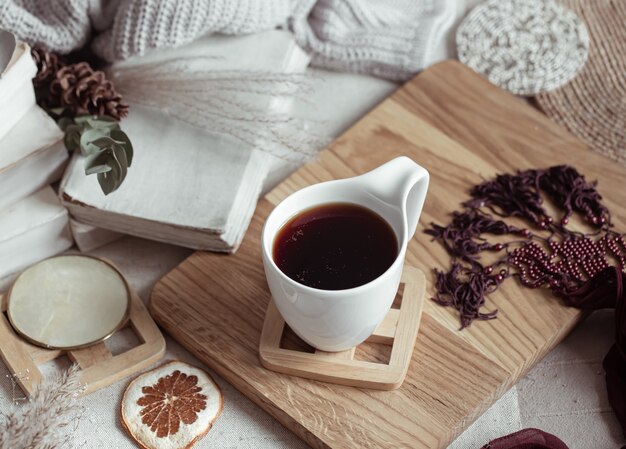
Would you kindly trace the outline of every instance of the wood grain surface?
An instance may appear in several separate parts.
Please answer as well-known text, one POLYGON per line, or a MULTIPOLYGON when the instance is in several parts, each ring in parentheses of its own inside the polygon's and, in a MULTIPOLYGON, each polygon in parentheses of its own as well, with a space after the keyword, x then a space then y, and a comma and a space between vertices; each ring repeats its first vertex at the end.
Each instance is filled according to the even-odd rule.
POLYGON ((376 391, 322 383, 267 371, 259 364, 258 343, 269 296, 262 267, 260 237, 265 216, 288 194, 309 184, 361 174, 397 156, 407 155, 430 171, 431 184, 417 234, 408 248, 407 263, 425 271, 428 283, 426 297, 432 296, 432 268, 448 268, 450 257, 422 231, 426 222, 448 222, 450 212, 457 209, 471 186, 502 171, 571 163, 591 179, 595 178, 619 229, 626 221, 626 208, 622 190, 626 169, 588 150, 586 146, 518 98, 499 90, 457 62, 443 62, 423 72, 363 118, 322 153, 317 161, 304 166, 261 200, 240 250, 233 256, 197 252, 161 280, 152 293, 150 309, 156 320, 179 342, 264 409, 315 448, 443 448, 508 389, 569 332, 582 317, 578 311, 565 307, 545 290, 527 290, 511 280, 488 298, 487 309, 499 309, 498 320, 479 322, 460 332, 457 313, 426 300, 412 361, 404 385, 395 391, 376 391))

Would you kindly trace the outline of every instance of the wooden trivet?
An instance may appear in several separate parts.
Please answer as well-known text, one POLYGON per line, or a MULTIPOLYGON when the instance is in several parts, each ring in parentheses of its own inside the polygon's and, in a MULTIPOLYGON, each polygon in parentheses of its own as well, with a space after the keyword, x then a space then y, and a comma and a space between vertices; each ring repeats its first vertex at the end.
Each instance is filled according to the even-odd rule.
POLYGON ((154 364, 163 356, 165 351, 165 341, 163 336, 138 296, 132 291, 130 316, 126 324, 120 331, 130 326, 140 341, 139 345, 114 356, 104 342, 82 349, 66 351, 46 349, 30 344, 17 335, 11 326, 6 315, 6 297, 0 294, 0 356, 10 372, 16 374, 15 379, 25 393, 31 396, 44 378, 38 366, 63 356, 66 356, 80 367, 80 382, 85 385, 84 396, 154 364))
MULTIPOLYGON (((273 301, 269 302, 261 335, 259 349, 261 364, 267 369, 291 375, 332 383, 371 389, 390 390, 398 388, 404 381, 412 356, 421 316, 425 289, 425 277, 422 271, 413 267, 404 266, 399 292, 389 312, 371 336, 359 347, 335 353, 312 349, 297 337, 286 332, 288 328, 273 301), (367 357, 373 361, 356 359, 357 351, 369 343, 391 346, 391 351, 388 360, 382 355, 371 354, 367 357), (288 348, 280 344, 286 337, 292 339, 288 348)), ((379 352, 373 344, 367 352, 379 352)))

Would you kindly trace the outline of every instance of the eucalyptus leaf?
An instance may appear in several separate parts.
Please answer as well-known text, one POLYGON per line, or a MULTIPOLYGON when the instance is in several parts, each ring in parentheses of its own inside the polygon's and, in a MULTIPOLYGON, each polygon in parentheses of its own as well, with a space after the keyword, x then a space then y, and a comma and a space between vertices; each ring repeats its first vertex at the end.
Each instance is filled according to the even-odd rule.
POLYGON ((108 164, 105 164, 101 165, 96 165, 85 170, 85 174, 88 175, 111 172, 110 171, 112 170, 111 166, 107 165, 108 164))
POLYGON ((128 162, 128 167, 132 166, 133 155, 134 157, 134 151, 130 139, 126 133, 121 130, 115 130, 111 132, 110 136, 118 142, 123 142, 123 147, 126 154, 126 158, 128 162))
POLYGON ((102 130, 94 129, 87 129, 82 132, 80 139, 80 144, 82 155, 86 156, 94 152, 100 150, 99 146, 92 143, 103 136, 102 130))
MULTIPOLYGON (((104 136, 96 139, 90 142, 89 143, 96 146, 101 149, 113 147, 115 145, 119 143, 110 137, 106 136, 104 136)), ((99 131, 101 135, 102 134, 102 130, 97 130, 99 131)))
POLYGON ((120 183, 118 181, 112 171, 97 174, 97 179, 102 190, 105 195, 110 194, 118 188, 120 183))
POLYGON ((106 116, 99 117, 87 115, 83 115, 72 119, 65 117, 58 119, 58 124, 65 132, 65 138, 66 147, 71 151, 80 150, 85 159, 84 163, 85 175, 91 175, 96 174, 98 182, 104 194, 107 195, 118 189, 125 179, 133 157, 133 148, 129 138, 120 128, 118 123, 113 118, 106 116))
POLYGON ((124 167, 128 167, 129 166, 127 158, 125 148, 121 145, 115 145, 113 148, 113 152, 114 156, 120 164, 120 165, 124 167))
POLYGON ((111 170, 107 172, 98 174, 97 178, 103 191, 107 195, 116 190, 120 186, 123 181, 125 176, 125 172, 122 172, 122 168, 117 160, 113 157, 109 158, 109 163, 111 170))
POLYGON ((95 152, 85 157, 85 161, 84 164, 86 173, 89 174, 87 171, 96 166, 104 165, 108 165, 109 160, 112 156, 111 154, 111 150, 103 150, 98 152, 95 152))
POLYGON ((79 149, 81 145, 81 127, 75 124, 71 124, 66 127, 65 131, 64 140, 65 147, 71 152, 75 151, 79 149))
POLYGON ((122 181, 126 178, 128 166, 124 150, 118 147, 113 147, 112 156, 113 157, 109 160, 109 164, 113 166, 115 165, 113 161, 119 165, 121 181, 122 181))
POLYGON ((110 123, 117 124, 117 122, 113 117, 106 115, 103 115, 99 116, 93 117, 93 120, 103 123, 110 123))
POLYGON ((106 116, 102 116, 97 118, 89 117, 86 121, 92 128, 99 129, 119 129, 119 124, 115 120, 110 117, 106 116))
POLYGON ((67 129, 70 125, 74 125, 74 120, 69 117, 62 117, 58 120, 57 125, 62 129, 60 130, 66 131, 67 129))
POLYGON ((89 121, 94 119, 94 116, 90 115, 79 115, 81 116, 76 116, 74 119, 74 121, 78 124, 88 123, 89 121))

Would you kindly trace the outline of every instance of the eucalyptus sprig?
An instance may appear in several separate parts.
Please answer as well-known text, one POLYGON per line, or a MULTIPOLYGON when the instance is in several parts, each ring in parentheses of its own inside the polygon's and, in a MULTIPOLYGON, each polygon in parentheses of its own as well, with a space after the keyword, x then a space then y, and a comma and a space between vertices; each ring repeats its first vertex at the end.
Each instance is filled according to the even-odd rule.
POLYGON ((86 175, 96 174, 100 187, 105 195, 117 190, 123 182, 133 159, 133 148, 129 138, 120 128, 118 123, 112 118, 108 116, 93 116, 86 115, 73 118, 63 117, 59 119, 58 124, 65 133, 64 141, 66 148, 70 151, 75 151, 79 149, 85 158, 84 165, 86 175))

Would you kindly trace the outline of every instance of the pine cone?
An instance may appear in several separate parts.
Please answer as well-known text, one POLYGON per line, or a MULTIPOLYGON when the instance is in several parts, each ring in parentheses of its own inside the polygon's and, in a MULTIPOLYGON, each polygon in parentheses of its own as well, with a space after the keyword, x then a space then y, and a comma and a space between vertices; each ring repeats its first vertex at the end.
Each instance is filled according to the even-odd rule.
POLYGON ((74 115, 90 114, 99 116, 107 115, 119 120, 128 114, 128 105, 122 102, 122 97, 114 88, 113 84, 108 80, 103 71, 94 71, 88 63, 83 62, 75 64, 67 65, 56 72, 49 89, 51 99, 59 105, 70 109, 74 115))
POLYGON ((53 52, 49 52, 40 47, 33 47, 31 50, 32 57, 37 66, 37 74, 33 79, 33 83, 36 88, 40 87, 49 83, 57 72, 64 64, 59 55, 53 52))

